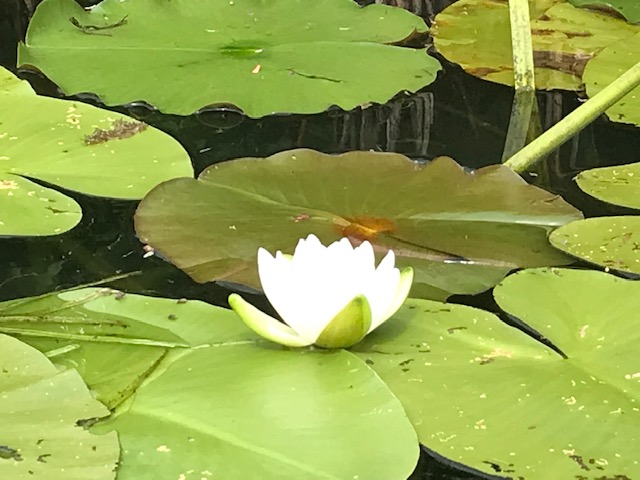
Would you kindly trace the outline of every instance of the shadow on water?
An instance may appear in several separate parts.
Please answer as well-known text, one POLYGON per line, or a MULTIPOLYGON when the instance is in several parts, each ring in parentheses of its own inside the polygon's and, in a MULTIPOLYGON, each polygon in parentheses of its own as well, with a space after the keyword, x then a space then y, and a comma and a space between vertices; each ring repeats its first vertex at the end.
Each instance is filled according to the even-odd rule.
MULTIPOLYGON (((176 137, 190 154, 197 172, 214 163, 245 156, 263 157, 283 150, 304 147, 331 153, 360 150, 392 151, 402 153, 418 161, 427 161, 441 155, 449 156, 470 169, 500 162, 513 95, 511 88, 480 80, 464 73, 460 68, 443 60, 444 72, 434 84, 411 96, 401 95, 386 104, 347 112, 335 109, 316 115, 284 115, 251 120, 233 108, 206 108, 189 117, 164 115, 142 102, 115 109, 144 121, 176 137)), ((156 256, 144 258, 143 246, 135 236, 132 217, 138 202, 110 200, 66 192, 82 205, 84 216, 80 224, 71 231, 58 236, 42 238, 0 238, 0 300, 33 295, 95 281, 124 272, 140 271, 144 273, 117 281, 111 286, 132 292, 176 298, 194 298, 225 307, 229 289, 219 283, 197 284, 181 271, 156 256)), ((589 168, 639 161, 640 138, 632 127, 618 125, 601 118, 549 157, 529 180, 562 195, 589 216, 628 213, 626 209, 607 206, 582 193, 572 180, 577 172, 589 168)), ((480 479, 495 478, 475 473, 424 448, 420 463, 410 480, 480 479)), ((13 10, 6 1, 0 9, 0 63, 15 71, 15 48, 25 11, 13 10)), ((575 94, 563 92, 538 93, 543 128, 547 128, 580 104, 575 94)), ((39 93, 57 96, 57 88, 41 76, 23 73, 39 93)), ((496 310, 488 294, 474 297, 455 297, 454 301, 496 310)), ((268 309, 263 297, 254 294, 249 300, 268 309)), ((89 103, 100 104, 97 98, 87 95, 80 97, 89 103)), ((403 0, 406 4, 424 5, 424 0, 403 0)), ((425 10, 422 14, 429 17, 435 10, 425 10)))

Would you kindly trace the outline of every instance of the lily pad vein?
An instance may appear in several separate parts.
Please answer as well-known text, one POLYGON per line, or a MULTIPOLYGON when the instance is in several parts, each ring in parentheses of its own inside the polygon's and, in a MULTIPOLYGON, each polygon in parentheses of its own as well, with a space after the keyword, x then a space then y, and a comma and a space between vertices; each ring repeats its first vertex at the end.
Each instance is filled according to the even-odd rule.
MULTIPOLYGON (((281 454, 268 449, 248 442, 241 439, 237 436, 214 427, 208 424, 208 428, 203 428, 202 423, 197 423, 187 418, 177 415, 171 414, 171 422, 181 427, 185 427, 215 437, 238 447, 269 458, 290 466, 297 468, 304 472, 311 473, 321 478, 336 480, 345 480, 327 472, 320 471, 313 467, 286 457, 281 454)), ((139 411, 132 407, 131 412, 142 416, 159 420, 162 422, 169 422, 164 412, 147 409, 139 411)))

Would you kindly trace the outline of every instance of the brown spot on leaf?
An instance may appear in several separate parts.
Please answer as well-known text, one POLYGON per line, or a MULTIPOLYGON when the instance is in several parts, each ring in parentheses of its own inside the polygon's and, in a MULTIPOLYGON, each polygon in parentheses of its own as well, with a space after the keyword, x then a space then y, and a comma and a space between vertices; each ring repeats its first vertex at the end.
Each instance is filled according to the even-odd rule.
POLYGON ((118 119, 113 123, 111 127, 107 129, 95 128, 92 133, 84 137, 84 141, 85 145, 94 145, 116 139, 123 139, 131 137, 143 131, 147 128, 147 124, 143 122, 133 121, 126 121, 122 119, 118 119))
POLYGON ((503 70, 505 69, 503 69, 486 67, 477 67, 479 68, 474 68, 466 69, 468 73, 482 78, 483 77, 488 76, 488 75, 493 73, 497 73, 503 70))
POLYGON ((0 459, 12 459, 15 461, 22 461, 23 457, 18 450, 9 446, 4 445, 0 445, 0 459))
POLYGON ((345 226, 338 226, 339 232, 342 236, 352 238, 363 241, 373 239, 380 233, 394 232, 397 228, 394 222, 386 218, 370 217, 357 217, 353 218, 346 218, 350 223, 345 226))
POLYGON ((555 30, 551 29, 531 29, 531 34, 534 35, 544 36, 545 35, 551 35, 553 34, 555 30))
POLYGON ((549 68, 581 77, 587 62, 593 57, 593 54, 585 52, 577 52, 571 53, 551 51, 533 51, 535 67, 549 68))
POLYGON ((568 455, 568 457, 579 465, 582 470, 586 470, 589 471, 590 469, 586 464, 581 456, 579 455, 571 454, 573 455, 568 455))
POLYGON ((590 32, 586 31, 582 32, 563 32, 568 38, 583 37, 590 37, 594 35, 590 32))
POLYGON ((457 327, 452 327, 447 329, 447 331, 449 334, 453 334, 455 331, 459 330, 463 330, 467 329, 467 327, 461 326, 457 327))
POLYGON ((66 210, 62 210, 58 209, 48 206, 44 207, 44 208, 50 211, 55 214, 63 213, 67 213, 67 211, 66 210))

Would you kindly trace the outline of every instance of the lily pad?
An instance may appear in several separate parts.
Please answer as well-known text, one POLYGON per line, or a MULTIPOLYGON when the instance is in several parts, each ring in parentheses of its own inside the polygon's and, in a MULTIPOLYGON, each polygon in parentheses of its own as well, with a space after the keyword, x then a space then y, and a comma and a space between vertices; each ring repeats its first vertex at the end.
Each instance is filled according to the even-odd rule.
MULTIPOLYGON (((605 14, 577 8, 561 0, 529 0, 536 81, 536 87, 542 89, 556 89, 577 90, 581 88, 581 78, 586 63, 602 48, 619 40, 628 38, 638 32, 640 28, 605 14)), ((431 32, 437 50, 450 61, 460 64, 467 72, 484 79, 513 86, 513 69, 508 2, 500 2, 492 0, 459 0, 436 16, 431 32)))
POLYGON ((559 249, 569 254, 592 263, 614 270, 631 273, 640 274, 640 216, 614 216, 608 217, 592 218, 573 222, 562 227, 552 233, 549 238, 550 242, 559 249))
POLYGON ((106 416, 111 412, 94 399, 76 371, 68 370, 61 372, 40 352, 12 337, 0 334, 0 421, 2 425, 2 445, 0 449, 0 477, 8 479, 75 480, 113 480, 120 451, 117 435, 113 432, 102 435, 95 435, 77 426, 79 420, 106 416))
MULTIPOLYGON (((588 96, 593 97, 621 75, 640 61, 640 32, 632 36, 608 46, 598 53, 587 65, 584 72, 584 81, 588 96)), ((605 112, 612 121, 640 125, 640 87, 633 90, 605 112)))
POLYGON ((395 480, 410 476, 418 457, 418 445, 415 433, 400 403, 392 395, 384 383, 360 359, 345 351, 324 352, 284 351, 222 343, 208 348, 194 350, 173 362, 162 375, 139 390, 132 405, 126 412, 100 427, 98 431, 115 428, 119 433, 124 452, 118 478, 139 480, 157 478, 158 472, 167 478, 177 478, 190 472, 198 472, 206 479, 210 473, 226 479, 266 478, 293 479, 338 479, 367 478, 395 480))
POLYGON ((177 141, 160 131, 130 118, 81 103, 37 96, 26 81, 22 81, 5 69, 0 68, 0 235, 52 235, 71 229, 81 219, 81 209, 75 201, 65 195, 31 180, 35 179, 87 194, 127 199, 141 198, 156 184, 175 177, 192 176, 193 172, 188 155, 177 141))
POLYGON ((640 209, 640 163, 634 164, 599 168, 583 171, 576 178, 578 186, 585 192, 594 197, 609 203, 631 208, 640 209))
POLYGON ((428 29, 423 20, 405 10, 381 5, 361 7, 351 0, 274 0, 258 3, 253 0, 168 2, 106 0, 85 12, 74 0, 44 0, 38 7, 30 23, 25 44, 20 45, 18 64, 36 66, 70 95, 88 91, 98 94, 106 105, 117 105, 144 99, 166 113, 188 115, 211 104, 233 104, 253 118, 279 112, 316 113, 336 104, 346 110, 373 102, 384 103, 401 91, 416 91, 434 81, 441 64, 422 49, 402 48, 396 45, 428 29))
POLYGON ((617 12, 626 18, 628 22, 635 23, 640 22, 640 4, 635 0, 569 0, 569 2, 576 6, 582 7, 586 7, 598 10, 607 11, 613 11, 617 12))
POLYGON ((149 244, 197 281, 228 280, 259 288, 256 260, 258 247, 291 253, 299 239, 314 232, 326 245, 346 235, 354 244, 369 239, 380 258, 389 249, 395 250, 398 268, 412 266, 415 271, 413 295, 442 299, 453 293, 478 293, 496 284, 510 270, 518 267, 563 264, 568 260, 548 245, 547 232, 582 215, 558 196, 527 184, 509 168, 499 165, 488 167, 469 173, 449 158, 440 158, 425 167, 399 154, 360 152, 332 155, 301 149, 276 154, 268 158, 246 158, 217 164, 204 171, 198 179, 179 179, 159 185, 142 202, 136 214, 136 230, 142 241, 149 244))
POLYGON ((410 300, 393 319, 386 323, 354 348, 355 353, 372 367, 400 399, 417 431, 421 442, 441 455, 489 474, 529 480, 546 480, 551 477, 591 480, 610 478, 637 478, 640 474, 637 446, 640 441, 640 369, 637 352, 640 333, 637 314, 640 296, 640 284, 598 272, 552 268, 524 270, 508 277, 495 289, 494 296, 502 308, 541 332, 565 352, 567 359, 517 329, 506 325, 492 314, 469 307, 421 300, 410 300))
POLYGON ((145 298, 125 298, 113 290, 92 288, 50 294, 0 303, 0 332, 12 334, 49 355, 59 368, 76 368, 100 401, 112 409, 128 398, 164 357, 169 349, 188 346, 185 340, 159 326, 139 321, 146 318, 158 318, 168 323, 168 317, 175 314, 179 307, 175 300, 157 300, 152 304, 145 298))
MULTIPOLYGON (((118 410, 118 415, 92 430, 100 433, 117 429, 123 449, 117 479, 187 478, 196 472, 199 479, 214 475, 227 479, 266 478, 297 479, 407 478, 415 466, 419 452, 416 435, 401 405, 381 380, 359 359, 347 352, 289 351, 273 349, 244 325, 233 312, 197 301, 154 298, 135 295, 105 294, 104 289, 84 289, 12 302, 13 323, 21 310, 36 312, 46 306, 51 314, 30 317, 53 322, 67 316, 67 327, 73 327, 70 318, 83 319, 86 341, 74 340, 80 348, 55 354, 54 360, 60 365, 76 362, 100 397, 116 398, 123 384, 117 372, 131 379, 136 368, 129 365, 131 359, 144 366, 129 350, 157 348, 163 356, 135 380, 129 401, 118 410), (149 341, 180 339, 173 347, 154 347, 115 333, 114 319, 137 330, 136 337, 147 332, 149 341), (105 338, 110 333, 114 340, 110 344, 105 338)), ((52 324, 49 329, 65 342, 64 329, 58 332, 52 324)))

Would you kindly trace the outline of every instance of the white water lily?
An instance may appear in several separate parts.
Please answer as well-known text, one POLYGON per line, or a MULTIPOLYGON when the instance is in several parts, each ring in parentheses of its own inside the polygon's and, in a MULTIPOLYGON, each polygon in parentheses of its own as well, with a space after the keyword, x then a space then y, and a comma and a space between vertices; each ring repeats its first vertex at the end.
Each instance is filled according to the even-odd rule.
POLYGON ((376 269, 373 249, 368 240, 354 248, 346 237, 325 247, 314 234, 306 238, 299 240, 293 256, 286 255, 279 251, 273 256, 262 247, 258 252, 258 266, 259 276, 265 295, 285 323, 279 321, 254 307, 237 294, 230 295, 229 304, 249 327, 263 337, 280 344, 298 347, 315 345, 327 348, 347 348, 357 343, 388 319, 398 310, 407 298, 413 278, 413 269, 407 268, 401 272, 395 266, 395 255, 390 249, 376 269))

